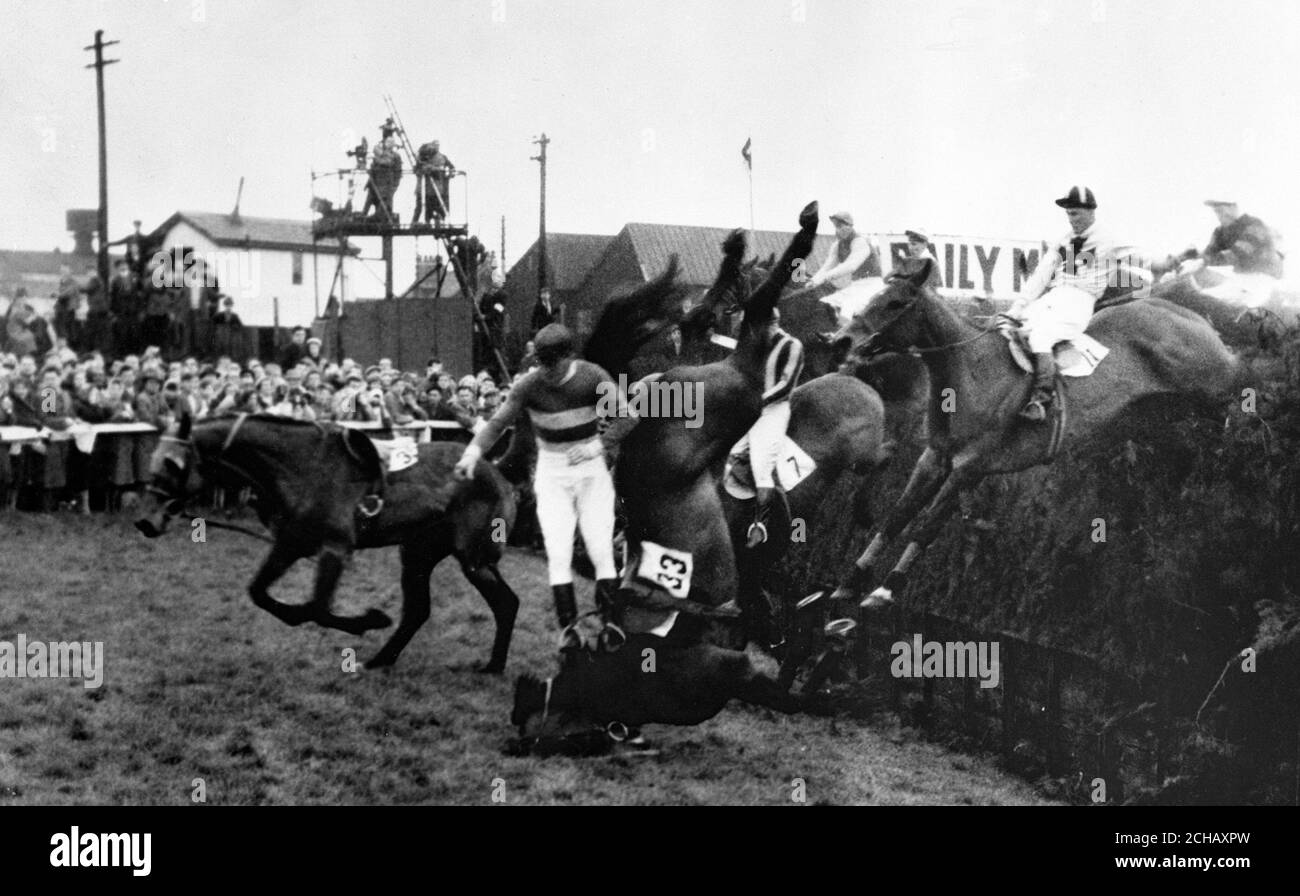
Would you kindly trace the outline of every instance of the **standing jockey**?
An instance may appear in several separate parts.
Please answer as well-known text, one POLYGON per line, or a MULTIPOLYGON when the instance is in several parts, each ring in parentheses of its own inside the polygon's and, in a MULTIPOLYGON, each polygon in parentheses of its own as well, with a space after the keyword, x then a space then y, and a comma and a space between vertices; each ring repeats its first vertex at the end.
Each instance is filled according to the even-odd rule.
POLYGON ((767 347, 762 397, 763 405, 759 418, 732 453, 743 453, 747 441, 751 468, 756 490, 755 517, 747 532, 747 548, 753 548, 768 540, 767 522, 776 492, 774 473, 791 415, 790 398, 803 369, 804 357, 802 343, 779 327, 779 311, 773 308, 773 315, 764 334, 767 347))
POLYGON ((1056 204, 1065 210, 1072 231, 1045 254, 1025 287, 1024 295, 1007 312, 1008 316, 1022 318, 1035 368, 1034 391, 1019 416, 1036 423, 1048 419, 1048 407, 1054 399, 1056 368, 1053 352, 1055 345, 1082 335, 1090 322, 1096 303, 1108 286, 1147 286, 1151 275, 1132 262, 1133 249, 1130 245, 1116 242, 1103 235, 1095 225, 1096 200, 1092 190, 1083 186, 1073 186, 1065 197, 1056 200, 1056 204))
MULTIPOLYGON (((562 324, 549 324, 537 333, 534 345, 539 366, 523 376, 511 389, 509 397, 467 447, 455 468, 457 478, 469 479, 480 457, 524 411, 528 411, 539 448, 534 481, 538 518, 548 559, 548 573, 560 627, 566 629, 577 620, 577 605, 572 582, 572 560, 575 525, 580 531, 596 573, 596 604, 603 612, 611 606, 617 583, 613 551, 615 492, 598 432, 597 408, 603 396, 620 395, 610 375, 597 365, 575 357, 572 333, 562 324)), ((621 414, 626 405, 621 397, 614 400, 621 414)))

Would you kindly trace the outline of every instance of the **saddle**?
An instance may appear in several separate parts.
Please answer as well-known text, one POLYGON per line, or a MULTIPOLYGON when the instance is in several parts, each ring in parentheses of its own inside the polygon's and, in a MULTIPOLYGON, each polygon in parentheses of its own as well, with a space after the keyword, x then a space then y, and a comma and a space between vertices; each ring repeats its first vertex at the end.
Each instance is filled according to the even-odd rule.
MULTIPOLYGON (((773 477, 782 490, 788 494, 817 469, 816 462, 787 434, 783 439, 773 477)), ((723 484, 727 493, 738 500, 748 500, 754 498, 757 492, 754 482, 748 444, 743 442, 744 447, 734 448, 727 461, 724 469, 723 484)))
MULTIPOLYGON (((1088 335, 1084 334, 1073 340, 1060 343, 1053 350, 1059 377, 1079 378, 1090 376, 1109 353, 1109 349, 1088 335)), ((1026 335, 1015 319, 999 315, 997 329, 1006 340, 1012 357, 1017 366, 1027 373, 1034 372, 1033 355, 1029 347, 1026 335)))

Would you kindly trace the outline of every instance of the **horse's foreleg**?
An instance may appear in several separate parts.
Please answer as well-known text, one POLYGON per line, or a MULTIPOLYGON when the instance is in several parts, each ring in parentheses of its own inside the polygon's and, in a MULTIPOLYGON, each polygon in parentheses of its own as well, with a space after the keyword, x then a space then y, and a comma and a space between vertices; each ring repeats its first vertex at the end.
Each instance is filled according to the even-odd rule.
POLYGON ((832 601, 844 601, 857 599, 862 591, 872 583, 874 567, 890 541, 902 531, 940 490, 948 476, 949 464, 934 448, 927 448, 915 465, 904 492, 888 515, 880 531, 875 534, 864 552, 855 562, 847 581, 832 593, 832 601))
POLYGON ((917 518, 913 535, 899 559, 880 587, 876 588, 862 603, 862 608, 877 609, 889 605, 893 601, 895 592, 900 591, 907 583, 910 568, 921 554, 934 540, 957 506, 961 492, 971 481, 972 477, 956 470, 947 477, 931 502, 917 518))
POLYGON ((358 616, 343 617, 334 614, 331 608, 332 600, 348 554, 346 546, 326 544, 317 556, 317 570, 312 601, 304 608, 317 624, 358 636, 369 630, 391 626, 391 619, 383 612, 373 608, 358 616))
POLYGON ((402 566, 401 581, 403 596, 403 607, 400 623, 390 638, 375 656, 365 663, 366 669, 392 665, 417 631, 430 617, 431 596, 430 591, 430 577, 434 568, 447 554, 447 550, 433 551, 422 545, 419 550, 408 544, 400 548, 402 566))
POLYGON ((501 576, 495 564, 488 564, 472 569, 464 559, 461 565, 465 576, 477 589, 486 601, 494 617, 496 629, 490 659, 478 671, 486 673, 499 673, 504 669, 520 602, 517 596, 501 576))
POLYGON ((272 548, 249 586, 249 594, 254 604, 288 625, 296 626, 308 621, 313 617, 308 605, 285 604, 271 597, 268 589, 301 557, 299 553, 277 542, 272 548))

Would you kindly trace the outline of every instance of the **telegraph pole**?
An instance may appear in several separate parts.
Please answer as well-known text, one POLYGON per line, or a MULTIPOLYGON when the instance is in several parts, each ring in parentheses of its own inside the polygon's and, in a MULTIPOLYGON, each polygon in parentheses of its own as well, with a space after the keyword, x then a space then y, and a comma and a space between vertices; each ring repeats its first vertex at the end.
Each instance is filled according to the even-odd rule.
POLYGON ((93 50, 95 54, 95 62, 84 67, 96 69, 98 116, 99 161, 98 254, 99 277, 103 289, 107 290, 109 283, 108 241, 108 217, 107 166, 104 76, 104 68, 119 60, 104 60, 103 55, 104 48, 119 43, 119 41, 103 41, 103 29, 95 31, 95 44, 83 48, 88 51, 93 50))
POLYGON ((530 158, 540 163, 540 217, 538 246, 539 250, 538 273, 538 280, 539 300, 541 292, 547 288, 549 279, 547 246, 546 237, 546 182, 547 148, 550 140, 543 132, 540 137, 531 141, 540 147, 539 155, 530 158))

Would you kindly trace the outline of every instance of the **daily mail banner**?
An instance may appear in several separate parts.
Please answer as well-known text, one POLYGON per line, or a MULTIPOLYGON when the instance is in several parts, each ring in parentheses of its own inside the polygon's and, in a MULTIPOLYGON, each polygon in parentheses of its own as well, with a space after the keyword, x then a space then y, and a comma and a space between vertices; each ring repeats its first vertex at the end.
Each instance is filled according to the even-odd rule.
MULTIPOLYGON (((936 235, 930 244, 930 251, 938 261, 943 284, 939 294, 951 297, 978 296, 999 299, 1013 299, 1019 296, 1046 248, 1043 241, 992 239, 936 235)), ((871 235, 881 253, 882 267, 886 276, 902 260, 909 256, 907 236, 900 233, 871 235)))

